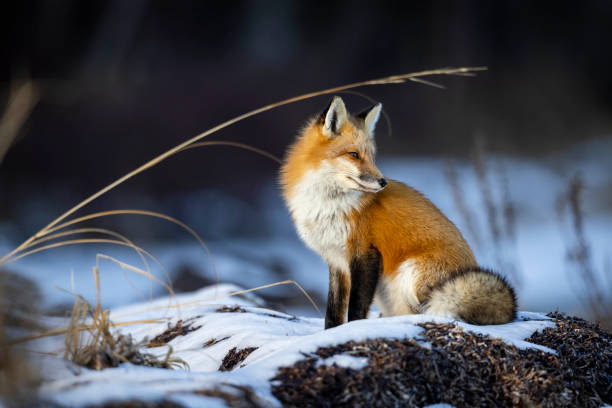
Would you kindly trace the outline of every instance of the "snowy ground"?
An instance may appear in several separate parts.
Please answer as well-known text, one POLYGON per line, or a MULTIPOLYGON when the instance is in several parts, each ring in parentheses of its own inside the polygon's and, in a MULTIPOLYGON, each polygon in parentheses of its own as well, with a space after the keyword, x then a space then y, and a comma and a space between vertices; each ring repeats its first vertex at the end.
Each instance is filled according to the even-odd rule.
MULTIPOLYGON (((179 336, 169 342, 176 356, 188 362, 190 371, 173 370, 139 367, 125 364, 117 368, 94 371, 74 366, 58 357, 39 357, 42 363, 42 372, 46 380, 41 389, 41 397, 70 406, 81 406, 117 400, 131 400, 152 401, 163 399, 189 406, 225 406, 221 400, 194 393, 220 387, 228 392, 237 392, 230 385, 250 386, 262 400, 269 404, 278 405, 270 390, 270 379, 276 374, 278 367, 290 365, 322 347, 343 343, 352 340, 360 341, 380 337, 404 339, 408 337, 417 338, 423 329, 415 324, 427 321, 448 322, 448 319, 419 315, 388 318, 376 318, 348 323, 330 330, 323 330, 323 319, 298 317, 255 306, 262 301, 255 296, 224 297, 239 288, 232 285, 218 285, 180 296, 113 309, 110 317, 116 322, 141 319, 164 318, 160 323, 125 326, 120 331, 132 334, 136 340, 151 339, 177 323, 179 319, 197 329, 183 336, 179 336), (231 371, 223 372, 218 371, 225 355, 234 348, 257 347, 242 363, 231 371), (216 312, 222 305, 241 305, 241 312, 216 312)), ((497 326, 475 326, 459 323, 464 329, 502 338, 520 348, 532 347, 555 353, 550 349, 523 341, 535 331, 555 326, 545 315, 523 312, 514 323, 497 326)), ((345 355, 339 355, 319 362, 325 365, 336 364, 357 369, 367 364, 367 360, 345 355)), ((28 348, 51 352, 62 350, 62 339, 33 342, 28 348)), ((147 350, 163 358, 167 353, 168 345, 147 350)))

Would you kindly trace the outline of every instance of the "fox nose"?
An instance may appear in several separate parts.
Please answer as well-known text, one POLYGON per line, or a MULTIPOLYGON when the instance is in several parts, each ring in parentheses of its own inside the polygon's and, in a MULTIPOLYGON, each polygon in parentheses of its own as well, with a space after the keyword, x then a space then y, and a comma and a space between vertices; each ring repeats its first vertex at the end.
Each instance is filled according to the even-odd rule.
POLYGON ((378 181, 380 186, 383 187, 385 187, 388 183, 385 178, 380 178, 378 181))

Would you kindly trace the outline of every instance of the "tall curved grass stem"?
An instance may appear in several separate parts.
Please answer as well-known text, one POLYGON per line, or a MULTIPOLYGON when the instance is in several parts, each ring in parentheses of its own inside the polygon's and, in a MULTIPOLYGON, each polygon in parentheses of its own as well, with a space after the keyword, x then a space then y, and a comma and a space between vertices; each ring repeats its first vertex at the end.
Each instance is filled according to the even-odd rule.
MULTIPOLYGON (((291 284, 295 285, 305 296, 313 306, 320 316, 322 316, 321 312, 314 301, 303 288, 303 287, 293 280, 287 280, 234 292, 221 296, 196 300, 176 305, 150 308, 134 312, 112 317, 116 318, 123 318, 148 312, 173 308, 193 307, 200 303, 207 302, 221 298, 229 297, 264 289, 280 285, 291 284)), ((21 343, 42 338, 65 334, 71 330, 81 331, 95 329, 95 325, 83 325, 76 327, 66 327, 48 330, 42 333, 22 337, 11 341, 11 344, 21 343)), ((133 320, 122 322, 115 322, 109 321, 110 327, 119 327, 137 324, 146 324, 157 323, 168 320, 168 318, 159 318, 155 319, 133 320)), ((78 298, 82 299, 81 295, 74 295, 78 298)), ((99 287, 98 278, 96 277, 97 281, 96 285, 99 287)), ((117 261, 111 258, 109 260, 117 261)), ((105 259, 110 258, 105 256, 105 259)))
MULTIPOLYGON (((43 338, 61 335, 66 333, 74 328, 65 327, 60 328, 48 330, 44 332, 13 339, 9 344, 16 344, 26 342, 43 338)), ((158 319, 150 319, 136 320, 116 323, 110 322, 110 327, 119 327, 132 325, 139 324, 147 324, 158 323, 169 320, 166 318, 160 318, 158 319)), ((78 331, 82 331, 94 329, 96 325, 83 325, 76 328, 78 331)))
POLYGON ((100 260, 106 260, 116 264, 121 268, 128 270, 146 277, 151 281, 157 282, 165 288, 169 292, 170 296, 174 297, 175 296, 170 279, 167 284, 158 278, 147 272, 139 268, 133 266, 109 256, 101 253, 96 254, 96 269, 99 269, 100 260))
POLYGON ((235 296, 264 289, 281 285, 292 284, 296 286, 308 300, 320 316, 322 317, 322 313, 314 301, 301 285, 295 281, 291 280, 285 280, 270 284, 259 286, 254 288, 237 291, 225 295, 212 297, 208 298, 198 299, 191 301, 174 305, 164 306, 149 308, 138 311, 116 316, 113 318, 123 318, 149 312, 177 308, 195 307, 199 304, 216 300, 216 299, 235 296))
MULTIPOLYGON (((145 256, 146 253, 141 252, 139 247, 138 247, 124 235, 111 230, 100 228, 79 228, 71 230, 48 235, 33 241, 24 248, 24 250, 48 241, 66 236, 87 233, 98 233, 108 235, 120 239, 134 249, 135 251, 141 259, 147 271, 150 272, 150 266, 145 256)), ((7 263, 11 261, 8 259, 7 263)))
MULTIPOLYGON (((103 239, 98 238, 94 239, 76 239, 63 241, 42 246, 20 254, 11 259, 10 262, 13 262, 26 256, 43 251, 70 245, 91 244, 97 243, 118 245, 122 246, 139 248, 139 250, 145 253, 161 265, 161 263, 151 254, 145 250, 134 245, 131 245, 119 240, 103 239)), ((109 259, 116 263, 121 267, 132 271, 142 275, 160 284, 165 287, 172 296, 174 293, 170 282, 168 285, 150 273, 122 262, 113 259, 105 255, 104 254, 105 259, 109 259)))
POLYGON ((183 151, 188 150, 193 148, 209 146, 222 145, 236 147, 251 151, 261 155, 270 159, 282 165, 282 160, 276 156, 266 151, 247 144, 237 142, 225 141, 206 141, 202 142, 194 143, 180 150, 183 151))
MULTIPOLYGON (((132 247, 141 260, 147 272, 151 273, 150 265, 146 257, 149 253, 144 253, 130 240, 126 236, 111 230, 100 228, 79 228, 71 230, 48 235, 42 238, 37 239, 24 248, 25 249, 35 246, 48 241, 66 236, 87 233, 96 233, 108 235, 120 239, 132 247)), ((132 281, 124 269, 124 277, 133 289, 139 293, 143 299, 146 299, 144 295, 136 285, 132 281)), ((158 264, 169 280, 170 279, 166 269, 160 262, 158 264)), ((151 284, 151 292, 150 296, 152 297, 152 281, 151 284)), ((154 261, 158 262, 156 258, 152 258, 154 261)))
POLYGON ((154 166, 188 146, 209 135, 245 119, 282 106, 318 96, 328 94, 335 93, 359 87, 377 85, 405 83, 406 80, 435 75, 459 75, 486 70, 486 67, 463 67, 459 68, 446 68, 422 71, 408 74, 396 75, 344 85, 301 95, 270 104, 240 115, 211 128, 170 149, 126 174, 82 201, 58 217, 25 241, 15 249, 0 259, 0 265, 7 258, 20 250, 24 246, 43 235, 48 230, 80 209, 112 189, 142 172, 154 166))
MULTIPOLYGON (((214 257, 203 239, 199 235, 197 232, 181 221, 161 213, 146 210, 132 209, 122 209, 118 210, 112 210, 93 213, 77 218, 68 221, 47 230, 42 236, 49 234, 75 224, 90 220, 113 215, 124 215, 128 214, 133 215, 143 215, 166 220, 177 225, 189 233, 195 238, 205 251, 210 260, 217 283, 218 283, 218 274, 214 257)), ((6 260, 0 261, 0 265, 6 263, 6 260)), ((31 244, 22 245, 21 246, 27 247, 31 244)))

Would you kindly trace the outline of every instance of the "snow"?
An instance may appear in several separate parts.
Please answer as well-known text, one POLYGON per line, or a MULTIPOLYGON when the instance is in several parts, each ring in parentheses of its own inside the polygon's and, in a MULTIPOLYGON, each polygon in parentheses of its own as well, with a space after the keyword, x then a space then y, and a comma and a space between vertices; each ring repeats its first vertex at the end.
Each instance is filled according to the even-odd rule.
POLYGON ((323 360, 321 360, 317 363, 317 367, 320 366, 331 366, 335 365, 339 367, 350 368, 350 369, 359 370, 367 366, 368 364, 368 359, 363 357, 357 357, 346 354, 338 354, 323 360))
MULTIPOLYGON (((98 372, 75 366, 56 357, 40 357, 47 362, 41 365, 45 379, 40 395, 56 402, 76 406, 128 399, 151 400, 168 399, 189 406, 201 406, 204 400, 209 404, 223 404, 220 400, 193 394, 197 391, 232 385, 250 385, 259 397, 271 404, 278 405, 278 401, 271 395, 270 382, 281 366, 289 366, 309 355, 320 359, 318 365, 332 365, 360 369, 368 364, 367 358, 358 358, 345 353, 323 359, 314 354, 317 349, 353 341, 364 341, 381 337, 395 339, 414 338, 419 342, 419 336, 423 329, 417 324, 426 322, 453 323, 467 330, 498 337, 521 348, 530 347, 550 352, 555 351, 523 341, 535 331, 554 326, 550 319, 537 313, 521 312, 515 322, 496 326, 475 326, 434 316, 412 315, 354 321, 325 331, 323 319, 294 316, 255 306, 262 302, 257 296, 241 297, 227 295, 240 289, 234 285, 221 285, 201 289, 195 292, 113 309, 110 318, 116 322, 146 319, 163 319, 158 323, 145 323, 123 326, 119 331, 130 334, 137 340, 150 339, 181 320, 195 329, 185 335, 174 338, 168 345, 145 350, 163 358, 171 346, 174 356, 182 359, 189 364, 190 371, 159 369, 135 366, 128 364, 98 372), (224 357, 234 347, 239 349, 257 347, 240 365, 227 372, 217 371, 224 357), (230 306, 222 310, 235 310, 235 312, 216 312, 223 305, 230 306), (209 346, 211 338, 219 342, 209 346)), ((46 352, 61 351, 61 339, 57 339, 55 349, 45 348, 46 352)))

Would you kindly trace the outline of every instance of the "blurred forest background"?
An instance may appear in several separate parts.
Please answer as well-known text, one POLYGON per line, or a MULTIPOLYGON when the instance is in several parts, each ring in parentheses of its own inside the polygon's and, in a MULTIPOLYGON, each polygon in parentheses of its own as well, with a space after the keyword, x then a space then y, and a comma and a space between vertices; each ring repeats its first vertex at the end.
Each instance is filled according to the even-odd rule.
MULTIPOLYGON (((223 121, 260 106, 303 93, 367 79, 448 66, 489 66, 475 78, 453 77, 428 78, 447 86, 446 91, 415 83, 364 88, 359 90, 382 103, 392 122, 392 136, 382 120, 377 131, 380 157, 448 157, 470 159, 477 139, 486 144, 487 153, 535 159, 567 150, 576 144, 612 137, 612 28, 612 2, 444 1, 415 2, 179 1, 118 0, 100 1, 24 1, 4 2, 0 16, 0 101, 6 106, 18 81, 31 78, 40 95, 0 165, 0 233, 5 241, 17 243, 90 194, 163 151, 223 121)), ((274 190, 278 165, 252 153, 226 147, 211 147, 185 152, 148 171, 94 202, 89 209, 143 208, 165 212, 194 226, 206 238, 257 237, 270 231, 264 220, 255 215, 268 203, 258 200, 262 190, 274 190), (191 208, 188 199, 203 190, 216 192, 205 196, 201 208, 191 208), (226 206, 224 197, 242 206, 226 206)), ((320 111, 330 98, 323 96, 259 115, 215 134, 213 138, 248 143, 281 157, 307 117, 320 111)), ((174 240, 183 233, 170 234, 160 223, 138 217, 103 220, 103 226, 123 229, 132 238, 174 240)), ((371 104, 356 95, 343 95, 350 109, 357 111, 371 104)), ((598 200, 600 209, 612 211, 612 193, 598 200)))

